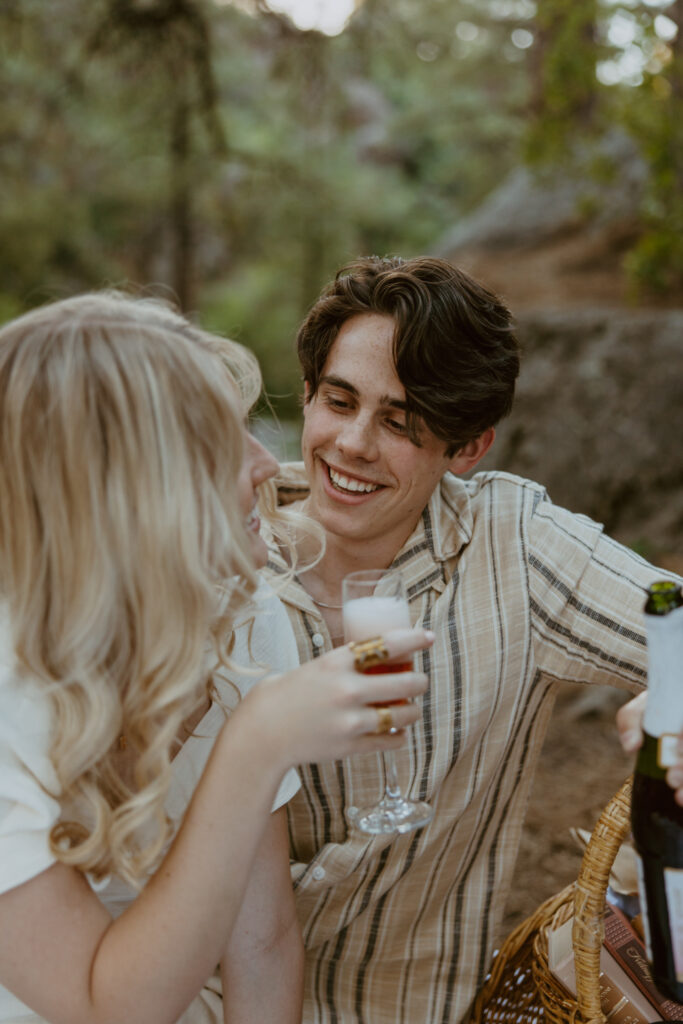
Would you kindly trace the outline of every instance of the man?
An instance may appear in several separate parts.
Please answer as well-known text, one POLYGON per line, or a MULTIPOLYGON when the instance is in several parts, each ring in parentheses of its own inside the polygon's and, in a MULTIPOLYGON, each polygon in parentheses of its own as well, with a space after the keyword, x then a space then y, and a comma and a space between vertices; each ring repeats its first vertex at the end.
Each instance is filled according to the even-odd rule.
MULTIPOLYGON (((341 580, 349 571, 395 565, 407 579, 412 618, 436 632, 436 643, 421 661, 431 680, 422 715, 397 759, 403 791, 434 806, 434 819, 427 828, 401 836, 368 838, 349 826, 345 811, 377 800, 381 786, 380 762, 373 756, 302 769, 303 788, 288 806, 294 885, 308 953, 304 1024, 454 1024, 463 1018, 486 972, 514 866, 524 810, 558 681, 611 684, 636 693, 644 684, 643 590, 662 573, 603 535, 600 525, 553 506, 539 484, 491 471, 462 480, 492 446, 497 421, 510 410, 520 359, 509 312, 495 296, 447 263, 436 259, 369 259, 345 267, 313 307, 297 334, 304 379, 303 465, 282 467, 280 501, 295 503, 325 528, 326 554, 312 569, 289 580, 280 592, 295 628, 301 660, 309 660, 342 641, 341 580)), ((272 577, 283 577, 287 568, 273 545, 269 565, 272 577)))

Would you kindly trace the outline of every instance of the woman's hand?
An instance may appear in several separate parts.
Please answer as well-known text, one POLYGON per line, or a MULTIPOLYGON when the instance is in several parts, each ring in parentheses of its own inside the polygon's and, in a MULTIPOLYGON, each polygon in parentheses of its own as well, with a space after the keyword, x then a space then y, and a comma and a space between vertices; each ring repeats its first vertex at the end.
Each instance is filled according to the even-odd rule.
MULTIPOLYGON (((622 747, 627 754, 635 754, 643 743, 643 731, 642 726, 648 694, 644 691, 618 709, 616 717, 617 730, 622 747)), ((676 764, 667 770, 666 779, 669 786, 675 791, 674 795, 676 803, 683 806, 683 735, 678 740, 677 752, 678 760, 676 764)))
MULTIPOLYGON (((238 709, 235 715, 259 715, 264 741, 280 747, 286 766, 304 762, 335 760, 345 756, 398 748, 404 741, 406 728, 420 717, 420 708, 411 701, 426 691, 428 682, 426 675, 413 671, 382 674, 363 674, 355 670, 353 652, 348 644, 285 674, 269 678, 252 690, 238 709), (389 704, 394 728, 390 733, 377 734, 379 719, 376 705, 389 704)), ((435 637, 430 631, 413 629, 392 631, 384 638, 390 661, 409 661, 415 651, 430 647, 435 637)))

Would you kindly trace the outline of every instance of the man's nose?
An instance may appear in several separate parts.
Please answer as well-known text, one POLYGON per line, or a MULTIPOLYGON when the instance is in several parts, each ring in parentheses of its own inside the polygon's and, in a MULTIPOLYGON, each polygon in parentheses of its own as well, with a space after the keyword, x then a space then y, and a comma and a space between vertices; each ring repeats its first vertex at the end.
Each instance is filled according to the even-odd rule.
POLYGON ((346 419, 337 436, 337 446, 341 452, 350 457, 363 459, 367 461, 373 461, 377 456, 377 442, 375 429, 371 421, 363 416, 356 416, 346 419))

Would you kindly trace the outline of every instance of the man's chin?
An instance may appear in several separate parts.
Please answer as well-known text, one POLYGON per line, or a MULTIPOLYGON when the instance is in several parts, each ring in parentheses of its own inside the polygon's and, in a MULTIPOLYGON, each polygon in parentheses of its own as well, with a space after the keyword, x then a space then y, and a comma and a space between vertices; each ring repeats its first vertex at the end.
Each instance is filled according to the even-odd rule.
POLYGON ((368 518, 363 507, 345 507, 317 512, 313 510, 309 512, 325 530, 328 534, 351 540, 362 539, 368 536, 373 523, 368 518))

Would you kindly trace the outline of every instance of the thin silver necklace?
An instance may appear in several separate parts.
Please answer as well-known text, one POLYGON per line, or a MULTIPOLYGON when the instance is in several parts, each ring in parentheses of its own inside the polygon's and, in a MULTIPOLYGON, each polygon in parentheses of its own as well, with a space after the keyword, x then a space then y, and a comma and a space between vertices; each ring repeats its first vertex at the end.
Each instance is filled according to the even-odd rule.
POLYGON ((313 603, 317 606, 333 610, 340 610, 343 608, 343 604, 329 604, 316 599, 311 595, 310 596, 313 603))

